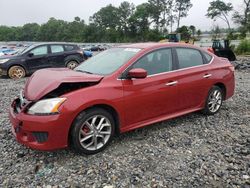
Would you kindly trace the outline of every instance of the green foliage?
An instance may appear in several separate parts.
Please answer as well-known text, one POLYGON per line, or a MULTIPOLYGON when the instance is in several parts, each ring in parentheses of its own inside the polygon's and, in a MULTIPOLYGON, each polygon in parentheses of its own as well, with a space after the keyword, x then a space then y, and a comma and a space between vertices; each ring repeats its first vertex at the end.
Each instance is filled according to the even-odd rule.
POLYGON ((198 38, 199 41, 202 33, 200 29, 198 29, 196 33, 198 38))
POLYGON ((233 15, 233 19, 236 24, 241 26, 240 27, 241 37, 245 37, 247 32, 250 32, 250 0, 244 0, 243 3, 242 10, 244 11, 238 12, 240 11, 235 11, 233 15))
POLYGON ((212 39, 215 40, 219 39, 221 36, 221 30, 219 26, 218 25, 216 26, 212 29, 212 39))
POLYGON ((230 28, 230 23, 228 19, 228 13, 232 11, 233 9, 233 7, 231 3, 227 3, 227 4, 221 0, 217 0, 210 2, 210 6, 208 8, 206 16, 209 18, 216 20, 217 18, 221 19, 227 23, 229 30, 230 28))
MULTIPOLYGON (((168 32, 167 27, 170 25, 172 31, 173 24, 177 19, 180 24, 180 19, 187 16, 187 12, 192 6, 190 0, 148 0, 148 2, 140 4, 136 7, 131 3, 124 1, 117 7, 110 4, 102 8, 90 17, 88 26, 80 17, 75 17, 73 21, 69 22, 62 20, 51 18, 46 23, 39 25, 35 23, 28 23, 21 27, 14 27, 0 26, 0 41, 44 41, 89 42, 126 42, 149 41, 158 41, 164 37, 168 32)), ((195 28, 191 28, 193 36, 195 32, 195 28)), ((185 31, 183 36, 186 36, 185 31)))
POLYGON ((229 32, 227 36, 227 39, 230 40, 235 40, 240 39, 240 34, 236 33, 235 34, 235 30, 234 32, 233 30, 229 32))
POLYGON ((116 28, 119 24, 119 19, 118 15, 119 13, 119 9, 110 4, 107 6, 102 8, 90 18, 91 23, 93 23, 97 25, 99 27, 101 27, 105 29, 116 29, 116 28))
POLYGON ((250 40, 242 40, 236 49, 236 53, 239 55, 244 55, 242 54, 246 55, 250 55, 250 40))
POLYGON ((181 40, 185 41, 189 41, 191 37, 191 32, 187 26, 183 26, 177 29, 177 33, 180 33, 181 35, 181 40))
POLYGON ((192 33, 192 37, 194 38, 196 30, 196 27, 192 25, 188 27, 190 28, 188 29, 190 29, 192 33))
POLYGON ((192 6, 191 0, 176 0, 175 3, 175 10, 177 13, 177 29, 179 28, 180 24, 180 19, 187 16, 187 14, 190 9, 193 5, 192 6))

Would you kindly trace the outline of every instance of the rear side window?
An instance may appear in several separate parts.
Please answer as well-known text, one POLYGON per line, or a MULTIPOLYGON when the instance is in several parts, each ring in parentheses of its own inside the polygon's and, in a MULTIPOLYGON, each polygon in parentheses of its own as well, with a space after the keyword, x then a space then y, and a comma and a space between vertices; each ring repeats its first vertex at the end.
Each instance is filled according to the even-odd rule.
POLYGON ((206 61, 207 59, 207 63, 208 63, 212 60, 212 56, 205 52, 202 53, 204 54, 206 61))
POLYGON ((70 51, 74 50, 74 46, 72 45, 65 45, 65 49, 66 51, 70 51))
POLYGON ((162 73, 167 72, 172 70, 172 53, 171 49, 162 49, 150 53, 141 58, 140 60, 133 65, 133 68, 141 68, 146 70, 148 74, 148 75, 152 75, 162 73))
POLYGON ((203 58, 201 54, 198 50, 187 48, 176 48, 177 55, 178 57, 179 65, 179 69, 191 67, 202 65, 203 65, 203 58))
POLYGON ((63 46, 61 45, 51 45, 51 53, 57 53, 64 52, 63 46))

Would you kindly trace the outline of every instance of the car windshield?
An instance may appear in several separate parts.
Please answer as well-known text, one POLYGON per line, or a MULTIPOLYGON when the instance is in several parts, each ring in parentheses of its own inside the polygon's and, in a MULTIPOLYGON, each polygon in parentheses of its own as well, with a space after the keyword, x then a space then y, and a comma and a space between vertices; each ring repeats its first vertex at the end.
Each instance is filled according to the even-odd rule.
POLYGON ((86 72, 84 73, 103 75, 108 75, 112 73, 117 70, 123 65, 137 53, 142 49, 134 48, 113 48, 108 50, 107 50, 91 58, 84 62, 76 68, 75 67, 75 71, 86 72))

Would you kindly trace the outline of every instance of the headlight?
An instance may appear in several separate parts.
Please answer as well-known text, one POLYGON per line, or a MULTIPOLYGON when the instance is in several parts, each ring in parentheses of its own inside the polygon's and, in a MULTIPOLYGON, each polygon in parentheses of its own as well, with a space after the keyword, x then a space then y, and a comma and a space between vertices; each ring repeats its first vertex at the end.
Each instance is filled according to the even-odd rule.
POLYGON ((0 64, 2 64, 10 60, 8 59, 1 59, 0 62, 0 64))
POLYGON ((66 99, 67 98, 53 98, 51 99, 47 99, 41 100, 37 102, 29 108, 28 113, 28 114, 37 115, 49 115, 59 113, 59 108, 66 99))

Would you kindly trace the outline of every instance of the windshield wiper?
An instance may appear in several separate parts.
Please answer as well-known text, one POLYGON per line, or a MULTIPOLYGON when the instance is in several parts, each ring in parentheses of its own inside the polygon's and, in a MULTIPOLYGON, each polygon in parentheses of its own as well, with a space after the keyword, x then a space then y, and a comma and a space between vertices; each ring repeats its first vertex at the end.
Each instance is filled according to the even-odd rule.
POLYGON ((85 73, 90 74, 94 74, 91 72, 81 70, 77 70, 75 71, 85 73))

